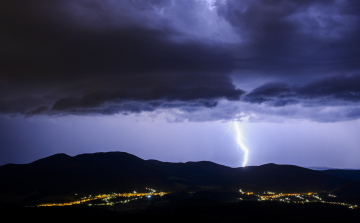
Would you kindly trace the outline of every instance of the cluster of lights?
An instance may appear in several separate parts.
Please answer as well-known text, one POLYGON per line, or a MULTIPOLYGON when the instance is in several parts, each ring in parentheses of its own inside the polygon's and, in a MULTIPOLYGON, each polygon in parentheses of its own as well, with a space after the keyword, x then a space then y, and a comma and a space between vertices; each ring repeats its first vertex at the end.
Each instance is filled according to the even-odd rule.
MULTIPOLYGON (((145 188, 151 190, 151 192, 149 193, 138 193, 135 191, 132 193, 117 193, 105 194, 93 196, 91 195, 83 197, 79 200, 71 202, 63 203, 52 203, 36 205, 39 207, 42 206, 67 206, 83 204, 92 201, 101 199, 106 203, 104 204, 95 204, 98 205, 113 205, 119 203, 125 203, 136 200, 139 198, 145 197, 158 196, 162 196, 168 193, 164 192, 156 192, 156 190, 145 188), (130 198, 128 199, 123 201, 117 202, 110 202, 110 200, 119 197, 130 198)), ((90 206, 94 204, 88 204, 90 206)))
POLYGON ((156 190, 149 188, 145 188, 148 190, 150 190, 150 193, 156 193, 156 190))
MULTIPOLYGON (((304 194, 296 193, 279 193, 271 192, 267 191, 269 192, 264 192, 265 195, 257 194, 256 195, 259 199, 257 200, 262 201, 277 201, 289 203, 299 203, 303 204, 307 203, 316 202, 331 204, 346 206, 352 209, 356 208, 359 206, 357 205, 344 203, 342 202, 325 201, 316 193, 302 193, 304 194), (298 199, 299 201, 294 200, 294 197, 298 199)), ((251 192, 245 192, 240 189, 240 193, 244 195, 252 195, 255 193, 251 192)), ((329 194, 328 196, 331 197, 337 197, 334 195, 329 194)), ((244 199, 240 199, 238 200, 242 200, 244 199)))
POLYGON ((106 202, 105 203, 95 204, 93 204, 89 203, 88 206, 104 206, 104 205, 108 206, 112 206, 116 204, 123 204, 133 201, 143 198, 141 197, 138 197, 134 198, 121 201, 115 202, 110 202, 109 200, 113 198, 106 198, 102 200, 106 202))
MULTIPOLYGON (((162 196, 169 193, 163 192, 157 192, 153 189, 145 188, 151 191, 148 193, 138 193, 135 191, 132 193, 119 193, 105 194, 93 196, 91 195, 83 197, 79 200, 71 202, 63 203, 59 203, 41 204, 36 206, 66 206, 84 204, 90 201, 102 199, 105 203, 97 204, 93 204, 89 203, 88 206, 97 205, 111 205, 123 203, 127 203, 145 197, 158 196, 162 196), (121 201, 115 202, 111 202, 111 200, 117 197, 123 197, 128 199, 121 201)), ((262 194, 254 194, 254 192, 245 192, 240 189, 239 192, 244 195, 253 195, 257 196, 259 201, 265 201, 263 200, 272 201, 277 201, 289 203, 301 203, 301 204, 313 202, 318 202, 346 206, 352 209, 358 208, 358 205, 343 203, 344 202, 325 201, 316 193, 287 193, 279 193, 267 191, 262 194), (298 201, 292 199, 297 197, 298 201)), ((334 195, 328 194, 328 197, 337 197, 334 195)), ((243 198, 239 198, 239 200, 243 200, 243 198)))

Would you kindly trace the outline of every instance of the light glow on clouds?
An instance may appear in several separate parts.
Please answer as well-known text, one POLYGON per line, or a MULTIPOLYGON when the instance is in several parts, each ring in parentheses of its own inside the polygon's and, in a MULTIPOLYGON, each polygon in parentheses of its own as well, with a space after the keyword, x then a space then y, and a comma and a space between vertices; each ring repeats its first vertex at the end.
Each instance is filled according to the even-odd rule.
MULTIPOLYGON (((171 162, 199 161, 206 160, 232 167, 240 167, 239 162, 244 161, 239 155, 236 144, 233 139, 237 137, 235 130, 224 134, 229 127, 230 122, 215 121, 211 122, 200 122, 168 123, 165 119, 160 117, 154 118, 140 114, 101 116, 72 116, 58 117, 38 116, 25 119, 0 116, 0 124, 4 127, 0 129, 0 164, 12 163, 28 163, 38 159, 58 153, 65 153, 71 155, 86 153, 114 151, 122 151, 130 153, 144 159, 154 159, 171 162)), ((241 132, 246 135, 246 144, 252 150, 246 166, 259 165, 266 163, 291 164, 302 166, 326 166, 342 168, 360 168, 358 160, 360 140, 360 120, 354 121, 330 123, 319 123, 304 121, 289 120, 282 123, 262 123, 241 122, 241 132)))
POLYGON ((235 120, 254 122, 271 122, 280 123, 295 120, 308 120, 321 123, 336 122, 355 120, 360 117, 360 105, 355 104, 332 106, 314 106, 310 103, 306 104, 297 104, 284 106, 274 107, 263 104, 253 104, 241 102, 236 102, 224 100, 220 100, 217 106, 213 108, 201 108, 187 107, 167 109, 158 109, 152 112, 142 112, 145 116, 165 118, 169 122, 183 122, 222 121, 230 121, 235 120))
POLYGON ((88 27, 90 29, 104 29, 104 27, 125 27, 130 25, 128 24, 145 26, 151 29, 167 32, 173 32, 172 40, 177 41, 199 40, 213 42, 236 43, 241 40, 230 24, 222 17, 218 15, 216 8, 216 0, 177 1, 168 1, 144 3, 139 11, 139 7, 136 3, 129 1, 101 1, 101 4, 97 1, 91 0, 91 3, 80 1, 72 1, 66 2, 62 8, 66 16, 71 16, 79 25, 88 27), (169 27, 176 30, 177 32, 170 31, 169 27))

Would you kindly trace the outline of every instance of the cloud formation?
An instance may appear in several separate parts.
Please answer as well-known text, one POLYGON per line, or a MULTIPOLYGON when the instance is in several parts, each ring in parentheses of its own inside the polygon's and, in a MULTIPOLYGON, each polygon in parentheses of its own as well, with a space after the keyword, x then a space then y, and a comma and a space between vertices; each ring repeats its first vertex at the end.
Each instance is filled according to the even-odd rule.
POLYGON ((264 103, 271 106, 285 106, 289 104, 296 104, 301 103, 307 106, 325 106, 345 105, 351 103, 356 105, 360 100, 360 75, 342 75, 321 79, 302 86, 296 85, 291 86, 284 83, 269 83, 255 89, 245 96, 244 100, 251 103, 264 103))
POLYGON ((160 107, 176 107, 186 103, 194 107, 204 107, 211 108, 216 106, 218 100, 223 99, 231 101, 239 100, 244 93, 244 91, 235 88, 230 79, 225 77, 214 75, 215 76, 205 75, 172 75, 171 78, 160 76, 131 76, 125 79, 123 78, 117 80, 113 78, 109 80, 104 80, 100 84, 98 79, 96 85, 94 82, 92 91, 85 94, 78 98, 72 97, 62 98, 56 101, 50 112, 60 112, 65 111, 74 113, 79 112, 92 112, 96 111, 100 113, 136 112, 147 111, 152 111, 160 107), (106 90, 102 87, 106 85, 106 90))
POLYGON ((42 114, 101 114, 155 112, 161 111, 182 120, 204 121, 209 120, 230 120, 242 117, 282 117, 302 118, 317 121, 339 121, 359 118, 360 74, 360 3, 348 0, 271 0, 202 0, 186 1, 140 0, 133 1, 65 0, 44 1, 4 0, 0 9, 0 113, 30 116, 42 114), (241 89, 250 79, 254 87, 247 92, 241 89))

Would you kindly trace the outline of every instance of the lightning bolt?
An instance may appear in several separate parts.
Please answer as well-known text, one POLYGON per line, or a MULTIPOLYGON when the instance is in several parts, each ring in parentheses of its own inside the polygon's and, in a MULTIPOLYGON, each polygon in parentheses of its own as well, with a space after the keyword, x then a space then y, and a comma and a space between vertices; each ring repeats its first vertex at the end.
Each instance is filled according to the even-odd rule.
POLYGON ((242 143, 243 138, 244 139, 242 135, 241 136, 241 132, 237 122, 235 121, 234 121, 236 133, 236 141, 238 145, 244 153, 244 158, 242 166, 245 167, 247 163, 248 159, 248 155, 249 151, 247 147, 242 143))

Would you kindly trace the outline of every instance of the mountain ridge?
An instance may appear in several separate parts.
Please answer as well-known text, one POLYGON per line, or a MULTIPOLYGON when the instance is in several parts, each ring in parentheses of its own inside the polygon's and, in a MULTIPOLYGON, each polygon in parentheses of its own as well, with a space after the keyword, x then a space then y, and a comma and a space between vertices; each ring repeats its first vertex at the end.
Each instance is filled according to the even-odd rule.
POLYGON ((279 165, 271 163, 258 166, 253 166, 232 168, 209 161, 178 163, 164 162, 156 160, 144 160, 127 152, 112 152, 88 153, 74 156, 63 154, 55 154, 27 164, 15 164, 0 166, 0 178, 5 180, 0 181, 0 195, 5 193, 20 194, 38 194, 38 196, 45 196, 61 194, 123 192, 137 190, 142 190, 147 187, 170 191, 182 190, 219 189, 224 190, 237 191, 242 188, 249 191, 264 190, 287 192, 316 192, 329 191, 351 182, 351 180, 293 165, 279 165))

